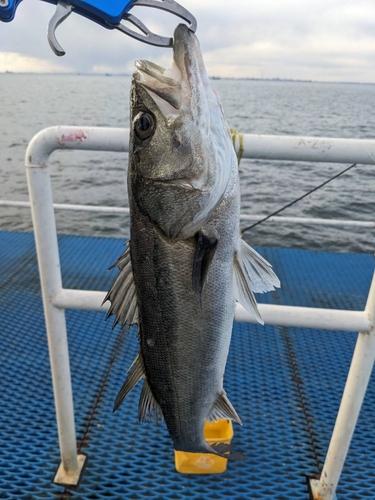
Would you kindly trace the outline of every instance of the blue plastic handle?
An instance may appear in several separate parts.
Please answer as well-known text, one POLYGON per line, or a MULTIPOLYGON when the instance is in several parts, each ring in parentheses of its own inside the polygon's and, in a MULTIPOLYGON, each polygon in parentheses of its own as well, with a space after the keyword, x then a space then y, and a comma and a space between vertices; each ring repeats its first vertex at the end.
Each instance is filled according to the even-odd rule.
MULTIPOLYGON (((124 14, 128 12, 133 6, 133 0, 92 0, 88 1, 82 0, 68 0, 68 2, 76 8, 78 13, 87 17, 91 17, 102 24, 108 23, 111 24, 116 24, 120 22, 124 14)), ((13 20, 18 6, 22 0, 8 0, 8 6, 2 6, 0 2, 0 21, 8 22, 13 20)), ((45 1, 56 4, 58 0, 43 0, 45 1)))
POLYGON ((76 7, 78 12, 89 17, 90 14, 97 20, 111 24, 117 24, 121 22, 123 15, 131 9, 134 3, 134 0, 92 0, 88 1, 82 0, 68 0, 72 5, 76 7))
POLYGON ((18 4, 23 0, 9 0, 6 2, 5 0, 5 5, 0 4, 0 21, 9 22, 13 20, 18 4))

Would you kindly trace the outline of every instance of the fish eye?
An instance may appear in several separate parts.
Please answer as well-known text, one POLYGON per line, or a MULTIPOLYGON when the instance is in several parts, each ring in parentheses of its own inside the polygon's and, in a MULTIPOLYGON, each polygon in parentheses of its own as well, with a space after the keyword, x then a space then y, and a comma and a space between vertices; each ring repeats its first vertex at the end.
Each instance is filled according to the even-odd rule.
POLYGON ((151 113, 145 112, 140 112, 136 117, 134 121, 134 130, 136 134, 139 139, 144 140, 150 137, 153 133, 155 129, 156 122, 154 117, 151 113))

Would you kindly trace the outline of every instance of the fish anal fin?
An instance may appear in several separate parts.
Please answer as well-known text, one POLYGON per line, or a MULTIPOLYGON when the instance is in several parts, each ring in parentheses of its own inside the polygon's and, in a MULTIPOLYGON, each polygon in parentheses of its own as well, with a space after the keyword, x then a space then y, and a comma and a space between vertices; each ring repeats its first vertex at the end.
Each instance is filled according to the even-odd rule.
POLYGON ((201 296, 206 277, 216 249, 218 241, 216 238, 206 236, 206 235, 199 231, 196 235, 196 244, 193 263, 192 281, 193 291, 196 293, 199 303, 201 303, 201 296))
POLYGON ((162 412, 160 407, 154 397, 147 381, 145 378, 143 385, 140 397, 138 409, 138 417, 140 422, 150 421, 152 416, 156 423, 164 420, 162 412))
POLYGON ((144 369, 143 361, 139 352, 136 357, 128 371, 128 375, 117 396, 114 405, 113 412, 115 412, 123 402, 132 389, 136 386, 140 379, 145 376, 144 369))
POLYGON ((230 402, 227 396, 225 391, 222 391, 214 404, 208 417, 208 420, 228 419, 233 420, 242 425, 241 420, 236 411, 230 402))

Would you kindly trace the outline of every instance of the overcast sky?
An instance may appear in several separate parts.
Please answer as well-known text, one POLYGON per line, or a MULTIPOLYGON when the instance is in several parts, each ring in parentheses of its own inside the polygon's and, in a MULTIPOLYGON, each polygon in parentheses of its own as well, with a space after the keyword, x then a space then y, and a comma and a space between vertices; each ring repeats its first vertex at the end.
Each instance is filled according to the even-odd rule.
MULTIPOLYGON (((233 77, 250 77, 308 79, 323 81, 344 81, 375 82, 375 0, 233 0, 181 0, 182 4, 196 16, 198 23, 198 34, 210 76, 233 77)), ((57 38, 68 54, 59 58, 52 53, 46 38, 46 27, 56 7, 39 0, 24 0, 19 6, 14 20, 10 23, 0 23, 0 71, 65 72, 75 72, 132 73, 134 59, 149 59, 164 66, 170 66, 171 49, 154 48, 134 40, 115 30, 108 30, 74 13, 57 29, 57 38)), ((178 21, 174 16, 163 14, 154 9, 140 8, 132 10, 151 29, 159 34, 170 36, 178 21)))

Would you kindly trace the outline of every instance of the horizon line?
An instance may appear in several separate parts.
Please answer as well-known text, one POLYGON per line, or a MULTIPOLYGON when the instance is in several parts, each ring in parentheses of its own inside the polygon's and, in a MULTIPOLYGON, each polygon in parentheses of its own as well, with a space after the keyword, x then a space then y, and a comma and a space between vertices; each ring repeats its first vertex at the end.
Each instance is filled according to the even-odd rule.
MULTIPOLYGON (((275 77, 271 78, 259 77, 236 77, 209 75, 210 80, 236 80, 259 81, 287 82, 308 83, 346 84, 367 85, 375 85, 375 82, 342 81, 304 79, 294 78, 287 78, 275 77)), ((10 71, 6 70, 4 71, 0 71, 0 75, 45 75, 77 76, 96 76, 111 77, 121 76, 132 77, 131 73, 121 73, 105 72, 107 73, 99 72, 81 72, 34 72, 10 71)))

